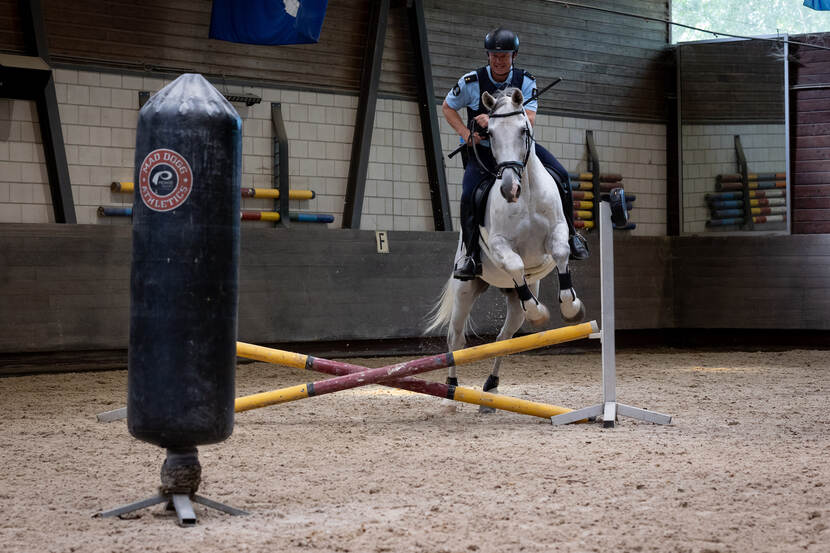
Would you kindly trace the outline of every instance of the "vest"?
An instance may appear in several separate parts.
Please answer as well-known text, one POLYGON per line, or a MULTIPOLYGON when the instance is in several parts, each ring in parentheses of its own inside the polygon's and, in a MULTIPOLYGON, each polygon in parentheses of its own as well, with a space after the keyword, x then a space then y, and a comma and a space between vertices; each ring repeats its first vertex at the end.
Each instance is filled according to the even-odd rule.
MULTIPOLYGON (((479 106, 476 111, 467 106, 467 122, 469 127, 470 122, 477 116, 488 111, 483 105, 481 97, 485 91, 492 95, 498 90, 503 90, 509 87, 517 88, 521 90, 525 75, 533 79, 533 76, 521 69, 513 68, 512 80, 497 85, 491 81, 487 71, 487 65, 476 70, 476 74, 465 77, 465 83, 478 81, 480 90, 479 101, 479 106)), ((475 131, 479 132, 483 130, 478 124, 475 124, 475 131)))

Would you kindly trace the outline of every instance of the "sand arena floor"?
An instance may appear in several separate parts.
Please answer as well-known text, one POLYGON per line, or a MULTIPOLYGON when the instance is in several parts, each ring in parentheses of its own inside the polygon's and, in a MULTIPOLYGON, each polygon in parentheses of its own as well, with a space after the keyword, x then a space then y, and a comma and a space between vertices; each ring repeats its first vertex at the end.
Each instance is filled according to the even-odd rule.
MULTIPOLYGON (((0 378, 3 418, 0 428, 0 507, 0 551, 7 552, 388 552, 574 552, 615 550, 625 552, 830 552, 830 363, 827 351, 754 352, 631 351, 618 354, 619 401, 674 415, 672 426, 657 426, 623 418, 614 430, 596 424, 553 427, 539 419, 509 413, 481 416, 474 405, 461 405, 456 415, 442 415, 439 400, 374 386, 239 414, 234 433, 226 442, 199 448, 204 477, 199 493, 251 512, 247 517, 231 517, 197 505, 198 526, 184 529, 158 505, 124 519, 93 519, 91 514, 152 495, 158 486, 163 450, 131 438, 124 423, 98 424, 94 414, 125 405, 126 371, 97 372, 0 378)), ((599 353, 571 355, 516 355, 503 364, 501 393, 578 408, 599 402, 599 353)), ((302 371, 256 363, 238 367, 237 395, 269 390, 318 378, 302 371)), ((483 362, 459 369, 461 384, 481 387, 490 364, 483 362)), ((373 367, 393 363, 393 359, 348 360, 373 367)), ((444 370, 430 377, 444 380, 444 370)))

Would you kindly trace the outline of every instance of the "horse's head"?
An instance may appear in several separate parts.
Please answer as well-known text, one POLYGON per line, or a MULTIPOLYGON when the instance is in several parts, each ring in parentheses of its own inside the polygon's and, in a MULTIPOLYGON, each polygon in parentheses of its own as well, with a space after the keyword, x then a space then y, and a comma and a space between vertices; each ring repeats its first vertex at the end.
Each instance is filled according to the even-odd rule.
POLYGON ((517 201, 521 192, 521 179, 533 146, 531 128, 523 105, 524 97, 519 89, 509 88, 494 97, 486 92, 482 96, 483 105, 490 111, 488 128, 493 155, 498 165, 497 181, 502 195, 509 203, 517 201))

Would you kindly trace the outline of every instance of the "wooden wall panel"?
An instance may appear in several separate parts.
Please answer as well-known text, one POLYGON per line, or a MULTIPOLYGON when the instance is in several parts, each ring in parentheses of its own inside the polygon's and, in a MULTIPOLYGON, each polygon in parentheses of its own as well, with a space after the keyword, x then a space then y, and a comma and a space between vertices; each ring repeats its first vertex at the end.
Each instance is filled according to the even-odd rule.
MULTIPOLYGON (((500 25, 518 31, 520 38, 520 51, 517 64, 535 75, 542 87, 560 75, 564 80, 540 101, 540 111, 591 116, 604 116, 665 121, 664 78, 667 32, 665 24, 554 4, 540 0, 530 0, 511 4, 508 10, 501 0, 461 0, 449 4, 440 0, 426 0, 425 13, 432 59, 436 94, 443 98, 460 76, 487 63, 482 41, 486 33, 500 25)), ((591 5, 662 18, 668 18, 667 2, 652 0, 633 0, 621 1, 597 0, 591 5)))
POLYGON ((25 43, 21 28, 21 24, 18 4, 18 0, 0 0, 0 50, 8 53, 25 54, 25 43))
MULTIPOLYGON (((105 66, 144 71, 192 71, 236 79, 250 79, 282 85, 353 91, 358 91, 367 31, 366 16, 369 0, 330 0, 319 44, 274 46, 238 44, 208 39, 211 5, 210 0, 113 0, 105 2, 94 0, 44 0, 44 11, 50 48, 56 62, 105 66)), ((410 48, 404 1, 393 1, 387 30, 381 91, 398 93, 407 91, 406 83, 413 67, 408 54, 410 48)))
MULTIPOLYGON (((377 254, 374 231, 293 228, 289 229, 243 229, 241 244, 239 331, 241 339, 262 344, 356 340, 390 340, 419 338, 423 332, 425 318, 449 276, 457 240, 456 233, 414 232, 390 232, 390 254, 377 254)), ((5 224, 0 230, 0 353, 125 349, 128 339, 131 227, 5 224)), ((669 239, 619 237, 616 254, 618 311, 617 322, 619 329, 660 328, 672 324, 670 281, 667 270, 669 239)), ((599 258, 595 255, 587 262, 573 264, 574 282, 591 318, 600 318, 599 258)), ((504 302, 499 290, 489 290, 474 308, 475 329, 482 336, 495 336, 503 320, 504 302)), ((553 326, 559 326, 557 283, 551 276, 542 284, 541 299, 553 309, 553 326)), ((590 246, 598 252, 597 234, 589 235, 590 246)))
MULTIPOLYGON (((797 61, 790 64, 791 97, 791 169, 792 185, 793 233, 804 234, 830 233, 830 153, 830 51, 793 45, 790 58, 797 61)), ((830 41, 830 34, 794 37, 795 40, 827 46, 830 41)))
POLYGON ((830 328, 830 236, 769 236, 765 237, 683 237, 675 239, 672 250, 674 259, 675 327, 684 328, 824 329, 830 328))
MULTIPOLYGON (((377 254, 373 231, 311 229, 242 229, 239 336, 251 342, 270 343, 414 339, 421 336, 425 317, 449 275, 457 237, 454 233, 390 232, 390 254, 377 254)), ((830 235, 795 236, 679 237, 637 237, 617 235, 615 241, 617 329, 830 329, 830 235)), ((129 309, 130 228, 92 225, 45 225, 5 224, 0 232, 0 353, 21 352, 124 349, 127 345, 129 309)), ((572 263, 575 286, 586 304, 588 318, 600 318, 599 256, 595 254, 588 261, 572 263)), ((482 336, 496 335, 505 310, 500 292, 491 289, 475 307, 475 327, 482 336)), ((560 324, 556 317, 557 287, 553 277, 543 281, 541 297, 554 311, 553 327, 560 324)), ((588 235, 593 252, 598 252, 597 234, 588 235)))
MULTIPOLYGON (((543 85, 559 75, 565 79, 541 103, 543 112, 660 121, 665 120, 664 62, 667 33, 665 24, 553 4, 540 0, 526 0, 505 10, 501 0, 463 0, 450 4, 436 0, 427 0, 425 10, 436 96, 443 97, 460 75, 487 62, 482 47, 484 34, 501 23, 519 31, 522 43, 519 64, 535 74, 543 85)), ((137 71, 185 72, 192 71, 241 80, 255 80, 293 86, 357 92, 367 32, 366 15, 370 0, 330 0, 319 44, 282 46, 241 45, 208 39, 211 0, 43 0, 50 49, 56 62, 111 67, 137 71)), ((413 49, 406 16, 406 0, 392 0, 383 59, 380 93, 413 97, 413 49)), ((667 2, 656 0, 597 1, 595 5, 658 17, 668 17, 667 2)))
MULTIPOLYGON (((243 229, 240 277, 239 337, 257 343, 301 343, 416 339, 421 336, 425 317, 449 275, 457 238, 454 233, 390 232, 390 254, 377 254, 373 231, 292 228, 279 229, 243 229)), ((615 236, 615 277, 617 329, 799 329, 830 330, 830 236, 642 237, 615 236)), ((0 353, 125 349, 128 337, 131 228, 93 225, 41 225, 4 224, 0 228, 0 353)), ((572 263, 575 287, 586 305, 588 318, 600 318, 599 258, 596 252, 588 261, 572 263)), ((476 307, 474 316, 476 331, 483 336, 496 335, 504 313, 503 300, 499 291, 489 290, 476 307)), ((550 277, 543 282, 541 297, 555 312, 551 326, 558 326, 556 280, 550 277)), ((598 252, 597 234, 588 235, 592 251, 598 252)))
POLYGON ((682 122, 686 124, 717 123, 751 123, 784 122, 784 68, 779 47, 763 41, 746 41, 742 40, 680 45, 679 50, 681 85, 681 110, 682 122))

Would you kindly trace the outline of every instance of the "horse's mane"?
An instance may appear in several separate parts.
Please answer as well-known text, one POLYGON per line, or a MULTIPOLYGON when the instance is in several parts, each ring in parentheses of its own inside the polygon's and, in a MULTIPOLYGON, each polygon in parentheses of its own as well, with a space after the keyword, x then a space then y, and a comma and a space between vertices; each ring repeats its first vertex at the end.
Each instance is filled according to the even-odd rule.
POLYGON ((511 98, 514 91, 517 90, 515 87, 509 87, 502 90, 498 90, 493 96, 496 102, 492 110, 494 112, 501 107, 505 102, 512 101, 511 98))

